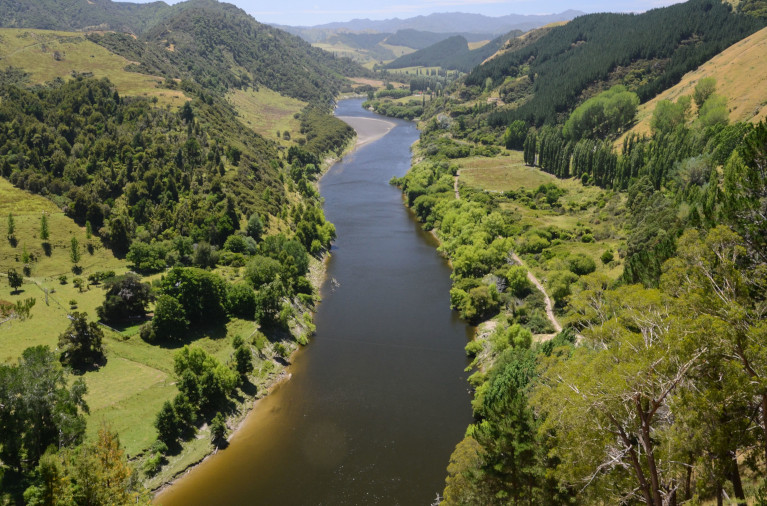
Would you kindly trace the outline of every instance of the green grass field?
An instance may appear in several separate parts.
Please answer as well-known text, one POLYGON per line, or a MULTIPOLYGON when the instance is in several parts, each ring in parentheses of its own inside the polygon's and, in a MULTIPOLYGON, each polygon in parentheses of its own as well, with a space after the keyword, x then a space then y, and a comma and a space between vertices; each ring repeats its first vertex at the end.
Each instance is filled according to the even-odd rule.
MULTIPOLYGON (((291 138, 300 135, 300 121, 294 118, 294 114, 300 112, 307 104, 299 100, 284 96, 262 87, 257 91, 251 90, 233 90, 227 94, 227 99, 235 108, 242 123, 268 139, 276 139, 276 132, 290 132, 291 138)), ((284 140, 281 135, 280 143, 287 146, 291 141, 284 140)))
MULTIPOLYGON (((493 192, 502 192, 522 189, 532 190, 543 184, 552 183, 565 190, 565 194, 559 199, 563 213, 554 209, 529 207, 518 202, 502 203, 501 207, 512 212, 523 226, 542 228, 553 226, 566 230, 588 230, 594 237, 594 242, 567 241, 549 248, 555 257, 564 257, 569 253, 583 253, 594 260, 598 270, 615 279, 620 275, 623 267, 617 254, 618 249, 624 241, 620 221, 610 213, 626 197, 612 193, 593 186, 585 186, 577 179, 560 179, 537 168, 526 166, 523 161, 522 152, 508 150, 502 157, 476 157, 454 160, 460 166, 459 181, 461 185, 493 192), (606 265, 601 262, 600 257, 607 248, 616 252, 616 261, 606 265), (606 205, 611 199, 614 206, 606 205)), ((531 267, 539 279, 546 280, 546 263, 533 261, 531 267)))
MULTIPOLYGON (((84 230, 66 216, 49 200, 13 187, 7 180, 0 179, 0 225, 2 229, 0 244, 0 301, 14 302, 31 297, 37 299, 30 318, 24 321, 12 319, 0 325, 0 362, 15 362, 27 346, 46 345, 55 350, 59 336, 69 325, 68 314, 74 310, 87 312, 89 320, 96 320, 96 309, 104 300, 104 290, 99 285, 89 286, 81 291, 71 282, 75 276, 84 279, 95 271, 112 270, 119 274, 127 270, 126 261, 116 258, 94 236, 89 242, 95 246, 92 255, 84 247, 89 241, 84 230), (21 272, 24 247, 36 259, 31 262, 31 276, 25 278, 19 293, 12 293, 5 276, 9 267, 21 272), (73 275, 70 257, 70 238, 76 236, 81 245, 83 272, 77 276, 73 275), (50 226, 51 255, 46 256, 39 238, 40 218, 43 212, 47 213, 50 226), (17 244, 13 248, 7 238, 7 216, 13 212, 17 244), (59 280, 60 275, 67 275, 67 284, 61 284, 59 280), (49 291, 46 305, 45 288, 49 291)), ((83 377, 88 387, 86 398, 90 411, 87 417, 87 437, 92 438, 104 423, 117 432, 129 458, 141 454, 156 439, 155 417, 164 402, 173 399, 177 393, 173 371, 173 356, 183 344, 195 343, 226 364, 232 354, 231 337, 237 334, 247 340, 258 330, 254 322, 234 319, 219 328, 191 329, 187 341, 171 347, 151 345, 140 339, 137 326, 117 330, 102 326, 107 363, 97 370, 86 372, 83 377)), ((208 436, 201 434, 200 438, 192 440, 179 455, 174 456, 158 476, 147 482, 150 487, 155 487, 205 456, 211 449, 208 436)), ((282 369, 272 361, 269 348, 253 363, 257 371, 251 380, 258 395, 262 395, 268 384, 282 369)), ((226 278, 239 277, 239 271, 221 272, 226 278)), ((241 403, 248 403, 249 396, 241 395, 241 403)), ((240 417, 246 410, 241 406, 237 408, 240 417)))
POLYGON ((23 69, 30 74, 30 78, 33 83, 44 83, 57 78, 69 78, 73 72, 91 72, 97 78, 108 77, 121 95, 134 96, 156 97, 159 103, 175 106, 181 106, 186 100, 183 92, 159 88, 156 84, 163 82, 161 78, 124 70, 131 62, 86 39, 83 33, 25 29, 0 29, 0 69, 11 66, 23 69))

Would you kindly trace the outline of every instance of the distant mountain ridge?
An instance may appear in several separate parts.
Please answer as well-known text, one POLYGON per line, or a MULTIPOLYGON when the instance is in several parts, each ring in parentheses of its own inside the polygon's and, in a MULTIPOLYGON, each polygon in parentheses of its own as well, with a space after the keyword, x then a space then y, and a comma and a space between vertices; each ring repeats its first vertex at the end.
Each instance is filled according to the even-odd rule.
POLYGON ((380 32, 393 33, 399 30, 410 29, 439 33, 488 33, 499 35, 517 29, 524 31, 554 22, 570 20, 586 13, 575 10, 567 10, 560 13, 539 15, 529 15, 511 14, 497 17, 493 17, 477 14, 455 12, 451 13, 434 13, 429 15, 403 19, 397 18, 382 20, 356 19, 346 22, 336 22, 308 27, 304 26, 277 26, 297 35, 299 31, 321 30, 376 31, 380 32))

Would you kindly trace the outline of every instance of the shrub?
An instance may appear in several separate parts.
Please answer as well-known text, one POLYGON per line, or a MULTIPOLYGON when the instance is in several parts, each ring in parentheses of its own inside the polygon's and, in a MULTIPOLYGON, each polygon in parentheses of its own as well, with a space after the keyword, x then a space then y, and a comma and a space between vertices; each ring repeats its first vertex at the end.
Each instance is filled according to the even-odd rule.
POLYGON ((243 283, 238 283, 227 286, 227 309, 229 313, 243 319, 251 320, 255 319, 256 309, 256 296, 250 285, 243 283))
POLYGON ((183 307, 179 301, 170 295, 161 295, 157 299, 154 316, 152 320, 152 326, 156 337, 160 339, 179 340, 183 337, 188 328, 189 324, 183 307))
POLYGON ((604 265, 608 264, 613 261, 614 257, 614 252, 610 249, 609 249, 602 253, 600 257, 600 259, 604 265))
POLYGON ((593 259, 581 253, 575 253, 577 254, 570 255, 567 260, 569 270, 578 275, 584 275, 592 273, 596 270, 596 265, 593 259))

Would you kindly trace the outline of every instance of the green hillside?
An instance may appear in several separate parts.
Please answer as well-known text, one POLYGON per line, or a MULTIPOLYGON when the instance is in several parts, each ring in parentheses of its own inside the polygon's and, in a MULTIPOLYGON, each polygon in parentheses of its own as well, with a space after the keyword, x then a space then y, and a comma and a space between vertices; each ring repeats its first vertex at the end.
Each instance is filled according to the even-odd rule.
POLYGON ((523 48, 506 53, 475 69, 465 80, 467 87, 498 87, 508 79, 528 78, 532 82, 531 94, 517 107, 490 115, 489 120, 494 125, 506 124, 517 118, 537 125, 552 121, 591 94, 594 88, 599 89, 599 83, 623 83, 638 94, 643 102, 676 83, 687 71, 695 68, 727 47, 762 27, 764 23, 754 18, 734 13, 728 5, 713 0, 695 0, 690 2, 652 10, 642 14, 597 14, 578 17, 565 25, 555 28, 535 42, 523 48))
MULTIPOLYGON (((146 498, 144 487, 158 487, 215 449, 222 435, 210 428, 223 419, 233 427, 256 395, 265 395, 286 365, 292 351, 308 341, 322 258, 336 232, 325 220, 314 184, 326 156, 337 156, 353 138, 353 130, 329 114, 332 101, 350 75, 371 75, 364 69, 315 48, 297 38, 261 24, 232 6, 202 0, 180 4, 163 13, 164 24, 138 36, 109 32, 83 34, 29 29, 0 29, 0 207, 5 231, 0 253, 0 503, 25 501, 49 485, 37 471, 39 461, 56 462, 71 492, 83 486, 82 470, 109 500, 127 495, 132 503, 146 498), (92 460, 78 458, 106 441, 98 432, 105 427, 118 435, 138 479, 107 478, 92 460), (182 373, 174 363, 188 344, 207 370, 186 371, 208 387, 179 382, 182 373), (38 413, 66 409, 68 415, 37 426, 38 413), (43 453, 50 443, 62 451, 44 457, 43 453), (38 381, 46 381, 47 396, 38 395, 38 381), (31 412, 29 399, 46 400, 31 412), (169 423, 158 422, 158 413, 170 414, 169 423)), ((100 1, 91 11, 63 1, 47 8, 61 7, 60 26, 101 23, 98 13, 129 6, 100 1)), ((35 4, 27 11, 7 2, 21 26, 34 21, 35 4)), ((124 454, 114 453, 108 464, 127 467, 124 454)))
POLYGON ((73 0, 65 2, 57 0, 0 0, 0 26, 11 28, 30 28, 71 31, 87 28, 137 32, 141 32, 154 24, 171 10, 170 6, 164 2, 139 3, 115 2, 111 0, 73 0))
POLYGON ((522 34, 518 29, 507 34, 497 37, 475 49, 470 49, 468 42, 463 36, 457 35, 441 41, 412 53, 400 57, 383 67, 389 69, 399 69, 411 67, 441 67, 448 70, 458 70, 462 72, 468 72, 499 51, 509 40, 522 34))

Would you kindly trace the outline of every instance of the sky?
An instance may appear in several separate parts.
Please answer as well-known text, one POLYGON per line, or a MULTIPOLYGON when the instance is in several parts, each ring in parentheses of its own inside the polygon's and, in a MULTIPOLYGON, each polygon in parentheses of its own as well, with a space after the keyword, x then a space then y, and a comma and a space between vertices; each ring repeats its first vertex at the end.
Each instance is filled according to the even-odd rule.
MULTIPOLYGON (((678 0, 489 0, 329 0, 226 0, 249 12, 258 22, 296 26, 312 26, 337 21, 347 21, 357 18, 375 19, 406 18, 438 12, 463 12, 497 16, 512 14, 545 14, 556 13, 571 9, 587 12, 640 12, 674 3, 678 0)), ((167 3, 177 3, 182 0, 163 0, 167 3)), ((154 0, 126 0, 141 3, 154 0)))

